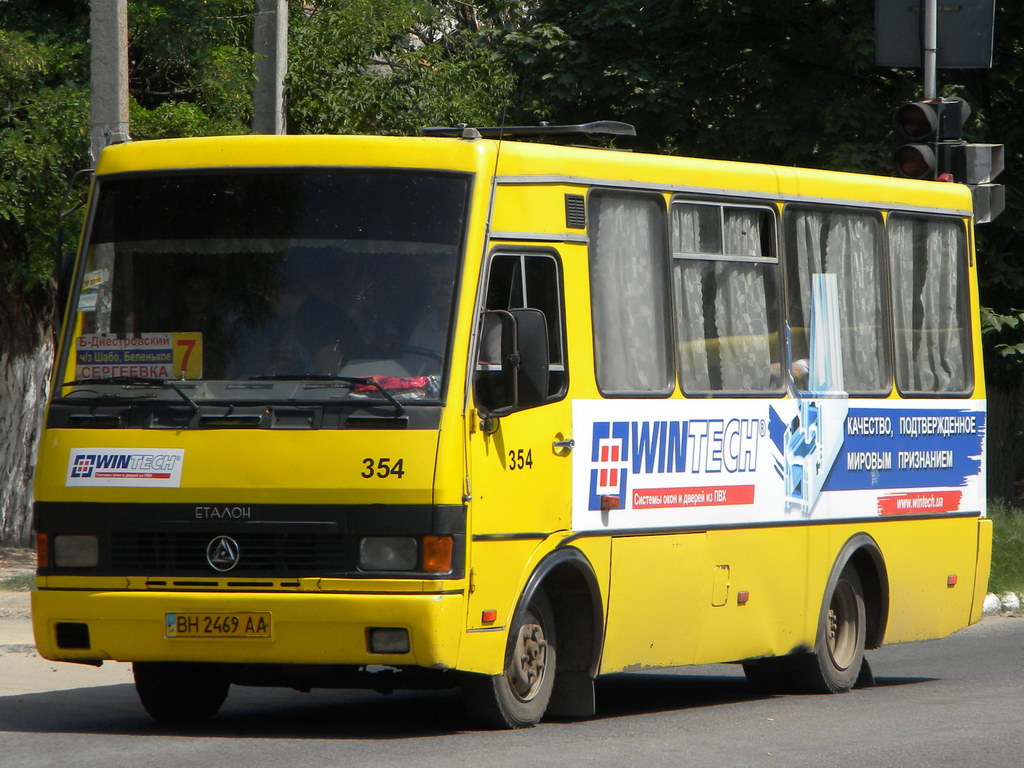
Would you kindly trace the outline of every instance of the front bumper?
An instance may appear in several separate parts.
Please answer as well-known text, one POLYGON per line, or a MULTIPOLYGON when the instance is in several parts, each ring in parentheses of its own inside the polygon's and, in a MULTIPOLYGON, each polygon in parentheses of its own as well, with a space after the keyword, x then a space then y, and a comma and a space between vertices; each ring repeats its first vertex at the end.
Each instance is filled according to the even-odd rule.
MULTIPOLYGON (((32 594, 33 625, 38 652, 47 659, 66 661, 178 661, 257 664, 407 665, 438 669, 455 668, 466 615, 462 593, 394 594, 232 592, 228 593, 40 589, 32 594), (239 613, 270 612, 273 621, 271 638, 165 638, 165 614, 187 612, 210 613, 239 613), (372 653, 369 648, 370 628, 405 628, 409 634, 409 653, 395 654, 372 653), (87 647, 59 647, 58 625, 86 624, 87 647)), ((70 645, 81 646, 82 631, 70 645)), ((68 646, 66 630, 59 639, 68 646)))

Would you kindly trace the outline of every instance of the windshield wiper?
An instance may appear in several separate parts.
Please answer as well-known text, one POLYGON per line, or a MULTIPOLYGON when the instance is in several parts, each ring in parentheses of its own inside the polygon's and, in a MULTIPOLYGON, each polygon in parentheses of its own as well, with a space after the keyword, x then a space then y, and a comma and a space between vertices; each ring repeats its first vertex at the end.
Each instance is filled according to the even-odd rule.
POLYGON ((124 376, 116 376, 114 377, 105 377, 70 380, 63 383, 62 387, 96 384, 154 386, 170 388, 188 404, 194 413, 199 412, 200 407, 187 393, 182 390, 174 380, 155 378, 124 376))
POLYGON ((284 381, 292 380, 309 381, 335 381, 347 383, 351 385, 360 385, 373 387, 383 395, 396 410, 396 419, 406 415, 406 407, 400 402, 384 387, 377 381, 371 378, 338 376, 328 374, 302 373, 300 374, 281 374, 250 376, 248 380, 261 380, 284 381))

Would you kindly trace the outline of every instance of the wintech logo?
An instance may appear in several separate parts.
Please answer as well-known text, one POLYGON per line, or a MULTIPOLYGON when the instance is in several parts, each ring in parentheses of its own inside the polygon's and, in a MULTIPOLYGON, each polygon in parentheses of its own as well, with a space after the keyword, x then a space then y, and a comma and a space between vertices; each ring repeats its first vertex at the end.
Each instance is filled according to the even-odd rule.
POLYGON ((111 455, 80 455, 73 462, 71 477, 90 477, 99 472, 103 472, 107 470, 126 470, 132 468, 133 458, 131 454, 111 455))
POLYGON ((129 450, 103 449, 73 449, 69 456, 67 485, 103 485, 176 487, 180 485, 181 470, 185 452, 181 449, 133 449, 129 450))
POLYGON ((86 455, 76 457, 72 463, 71 478, 86 478, 91 477, 95 466, 95 456, 86 455))
POLYGON ((621 500, 626 498, 630 439, 630 422, 595 422, 593 426, 592 464, 590 485, 589 510, 601 510, 601 496, 618 496, 621 500))
POLYGON ((767 425, 763 419, 753 418, 730 419, 694 419, 683 421, 598 421, 593 424, 588 510, 601 510, 601 496, 618 496, 622 506, 627 506, 630 478, 645 475, 671 475, 688 474, 690 482, 705 482, 715 475, 756 472, 759 438, 767 433, 767 425))

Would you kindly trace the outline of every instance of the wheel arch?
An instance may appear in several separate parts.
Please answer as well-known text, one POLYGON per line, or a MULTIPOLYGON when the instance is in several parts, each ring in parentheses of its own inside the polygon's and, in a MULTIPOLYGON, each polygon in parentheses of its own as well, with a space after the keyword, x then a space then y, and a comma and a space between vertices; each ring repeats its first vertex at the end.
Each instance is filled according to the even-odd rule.
MULTIPOLYGON (((543 558, 530 575, 516 605, 511 625, 515 626, 522 618, 534 594, 542 588, 550 601, 554 618, 558 658, 553 695, 547 713, 565 716, 590 716, 595 710, 593 683, 599 665, 604 633, 604 619, 600 589, 594 569, 584 554, 573 546, 558 548, 543 558)), ((505 667, 509 664, 512 647, 511 642, 506 646, 505 667)))
POLYGON ((821 599, 819 615, 828 609, 830 598, 844 568, 850 563, 855 567, 863 587, 866 613, 866 624, 865 647, 871 650, 880 647, 884 639, 889 611, 889 584, 887 571, 881 550, 876 541, 867 533, 861 532, 850 537, 840 549, 835 559, 821 599))

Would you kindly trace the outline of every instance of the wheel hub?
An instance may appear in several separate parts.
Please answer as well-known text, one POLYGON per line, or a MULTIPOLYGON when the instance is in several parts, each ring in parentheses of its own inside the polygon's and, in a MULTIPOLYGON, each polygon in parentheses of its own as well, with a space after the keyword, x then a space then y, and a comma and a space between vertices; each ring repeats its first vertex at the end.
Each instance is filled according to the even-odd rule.
POLYGON ((856 657, 857 619, 856 598, 849 583, 844 580, 837 585, 827 616, 827 647, 834 664, 840 669, 847 669, 856 657))
POLYGON ((546 667, 547 647, 543 627, 536 623, 528 623, 521 626, 513 654, 513 658, 509 676, 513 691, 524 701, 532 698, 540 688, 546 667))

